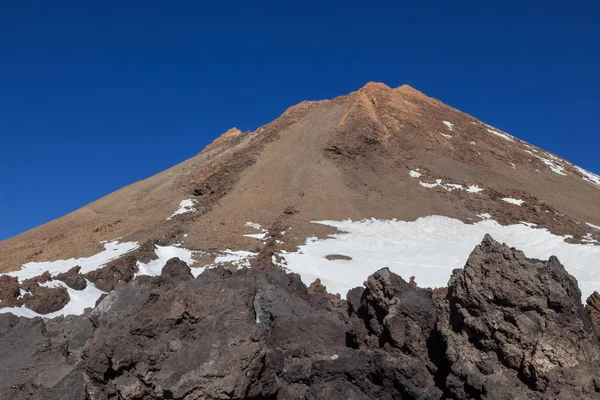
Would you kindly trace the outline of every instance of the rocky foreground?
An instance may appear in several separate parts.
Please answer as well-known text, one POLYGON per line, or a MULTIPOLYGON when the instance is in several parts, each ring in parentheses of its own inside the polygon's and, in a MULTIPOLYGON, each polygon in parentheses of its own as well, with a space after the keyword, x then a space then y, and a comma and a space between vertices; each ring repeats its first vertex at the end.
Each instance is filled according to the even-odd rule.
POLYGON ((168 263, 160 277, 139 277, 105 297, 94 310, 81 316, 49 320, 19 318, 9 314, 0 315, 0 399, 328 399, 575 399, 600 398, 600 346, 592 317, 597 310, 591 300, 589 312, 582 304, 577 282, 554 257, 547 261, 532 260, 486 236, 470 257, 464 269, 455 270, 446 289, 424 290, 383 268, 365 281, 365 288, 351 289, 345 302, 327 294, 322 286, 312 285, 309 291, 298 276, 273 269, 244 269, 233 272, 220 268, 208 270, 194 280, 186 264, 174 259, 168 263))

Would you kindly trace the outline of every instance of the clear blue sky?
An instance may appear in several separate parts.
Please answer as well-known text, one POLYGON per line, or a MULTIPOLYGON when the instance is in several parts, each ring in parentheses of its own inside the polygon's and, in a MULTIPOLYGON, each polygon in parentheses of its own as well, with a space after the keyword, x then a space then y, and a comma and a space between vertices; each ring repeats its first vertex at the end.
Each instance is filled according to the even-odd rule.
POLYGON ((0 239, 6 238, 63 215, 121 187, 165 169, 199 152, 209 141, 232 126, 249 131, 277 117, 287 107, 305 99, 324 99, 353 91, 370 81, 380 81, 394 87, 405 83, 504 130, 562 156, 591 171, 600 173, 600 5, 594 1, 472 1, 350 2, 222 2, 223 6, 203 6, 201 1, 6 1, 0 4, 0 239))

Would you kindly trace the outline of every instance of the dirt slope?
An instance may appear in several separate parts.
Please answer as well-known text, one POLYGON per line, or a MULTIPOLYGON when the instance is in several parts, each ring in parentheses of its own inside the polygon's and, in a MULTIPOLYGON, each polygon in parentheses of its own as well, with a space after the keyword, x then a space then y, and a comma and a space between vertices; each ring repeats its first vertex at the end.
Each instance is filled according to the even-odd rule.
POLYGON ((599 233, 585 223, 600 224, 600 184, 568 162, 485 124, 407 86, 394 89, 379 83, 369 83, 358 91, 332 100, 301 103, 288 109, 280 118, 252 132, 231 129, 196 156, 164 172, 126 187, 59 219, 0 243, 0 272, 19 269, 22 263, 88 256, 101 249, 100 241, 118 239, 140 241, 158 239, 166 243, 180 242, 188 249, 253 249, 257 240, 244 237, 243 233, 255 233, 245 222, 252 221, 268 227, 276 221, 291 228, 282 247, 293 248, 310 236, 327 234, 328 228, 311 224, 313 220, 331 219, 394 218, 412 220, 425 215, 437 214, 458 218, 466 222, 477 220, 477 214, 488 213, 501 223, 533 222, 555 233, 573 235, 576 242, 586 235, 600 240, 599 233), (196 212, 171 217, 183 199, 194 199, 196 212), (443 185, 476 186, 484 190, 478 194, 450 187, 433 186, 439 178, 443 185), (501 199, 512 198, 525 201, 520 207, 501 199))

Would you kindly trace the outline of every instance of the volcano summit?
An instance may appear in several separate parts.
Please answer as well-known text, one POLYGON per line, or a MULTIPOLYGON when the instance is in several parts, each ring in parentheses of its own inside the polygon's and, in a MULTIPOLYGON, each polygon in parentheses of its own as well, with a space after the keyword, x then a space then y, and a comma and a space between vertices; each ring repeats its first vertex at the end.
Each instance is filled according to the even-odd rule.
POLYGON ((331 100, 303 102, 288 109, 277 119, 249 133, 233 127, 192 158, 150 178, 137 182, 63 217, 0 243, 0 356, 0 391, 12 398, 132 399, 335 398, 597 398, 600 382, 599 347, 595 324, 600 318, 600 233, 600 177, 405 85, 394 89, 380 83, 369 83, 357 91, 331 100))

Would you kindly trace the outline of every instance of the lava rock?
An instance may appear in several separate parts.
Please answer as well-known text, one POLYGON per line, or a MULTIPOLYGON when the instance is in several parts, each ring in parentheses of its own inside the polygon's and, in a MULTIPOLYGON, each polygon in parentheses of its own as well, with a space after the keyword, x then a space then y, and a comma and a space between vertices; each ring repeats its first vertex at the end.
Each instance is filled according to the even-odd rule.
POLYGON ((192 274, 189 266, 183 261, 178 258, 173 258, 168 260, 161 272, 161 277, 169 277, 178 281, 184 281, 189 280, 194 278, 192 274))
POLYGON ((34 288, 31 288, 31 292, 23 296, 23 302, 26 307, 40 314, 46 314, 58 311, 64 307, 70 300, 70 297, 67 290, 63 286, 49 288, 44 286, 38 286, 34 288))
POLYGON ((12 277, 5 275, 0 275, 0 307, 13 307, 17 306, 19 302, 18 299, 20 292, 18 281, 17 277, 12 277))
POLYGON ((87 286, 86 280, 79 272, 81 268, 80 266, 75 266, 67 271, 66 273, 62 273, 55 275, 54 279, 58 280, 63 281, 66 285, 75 290, 84 290, 87 286))

